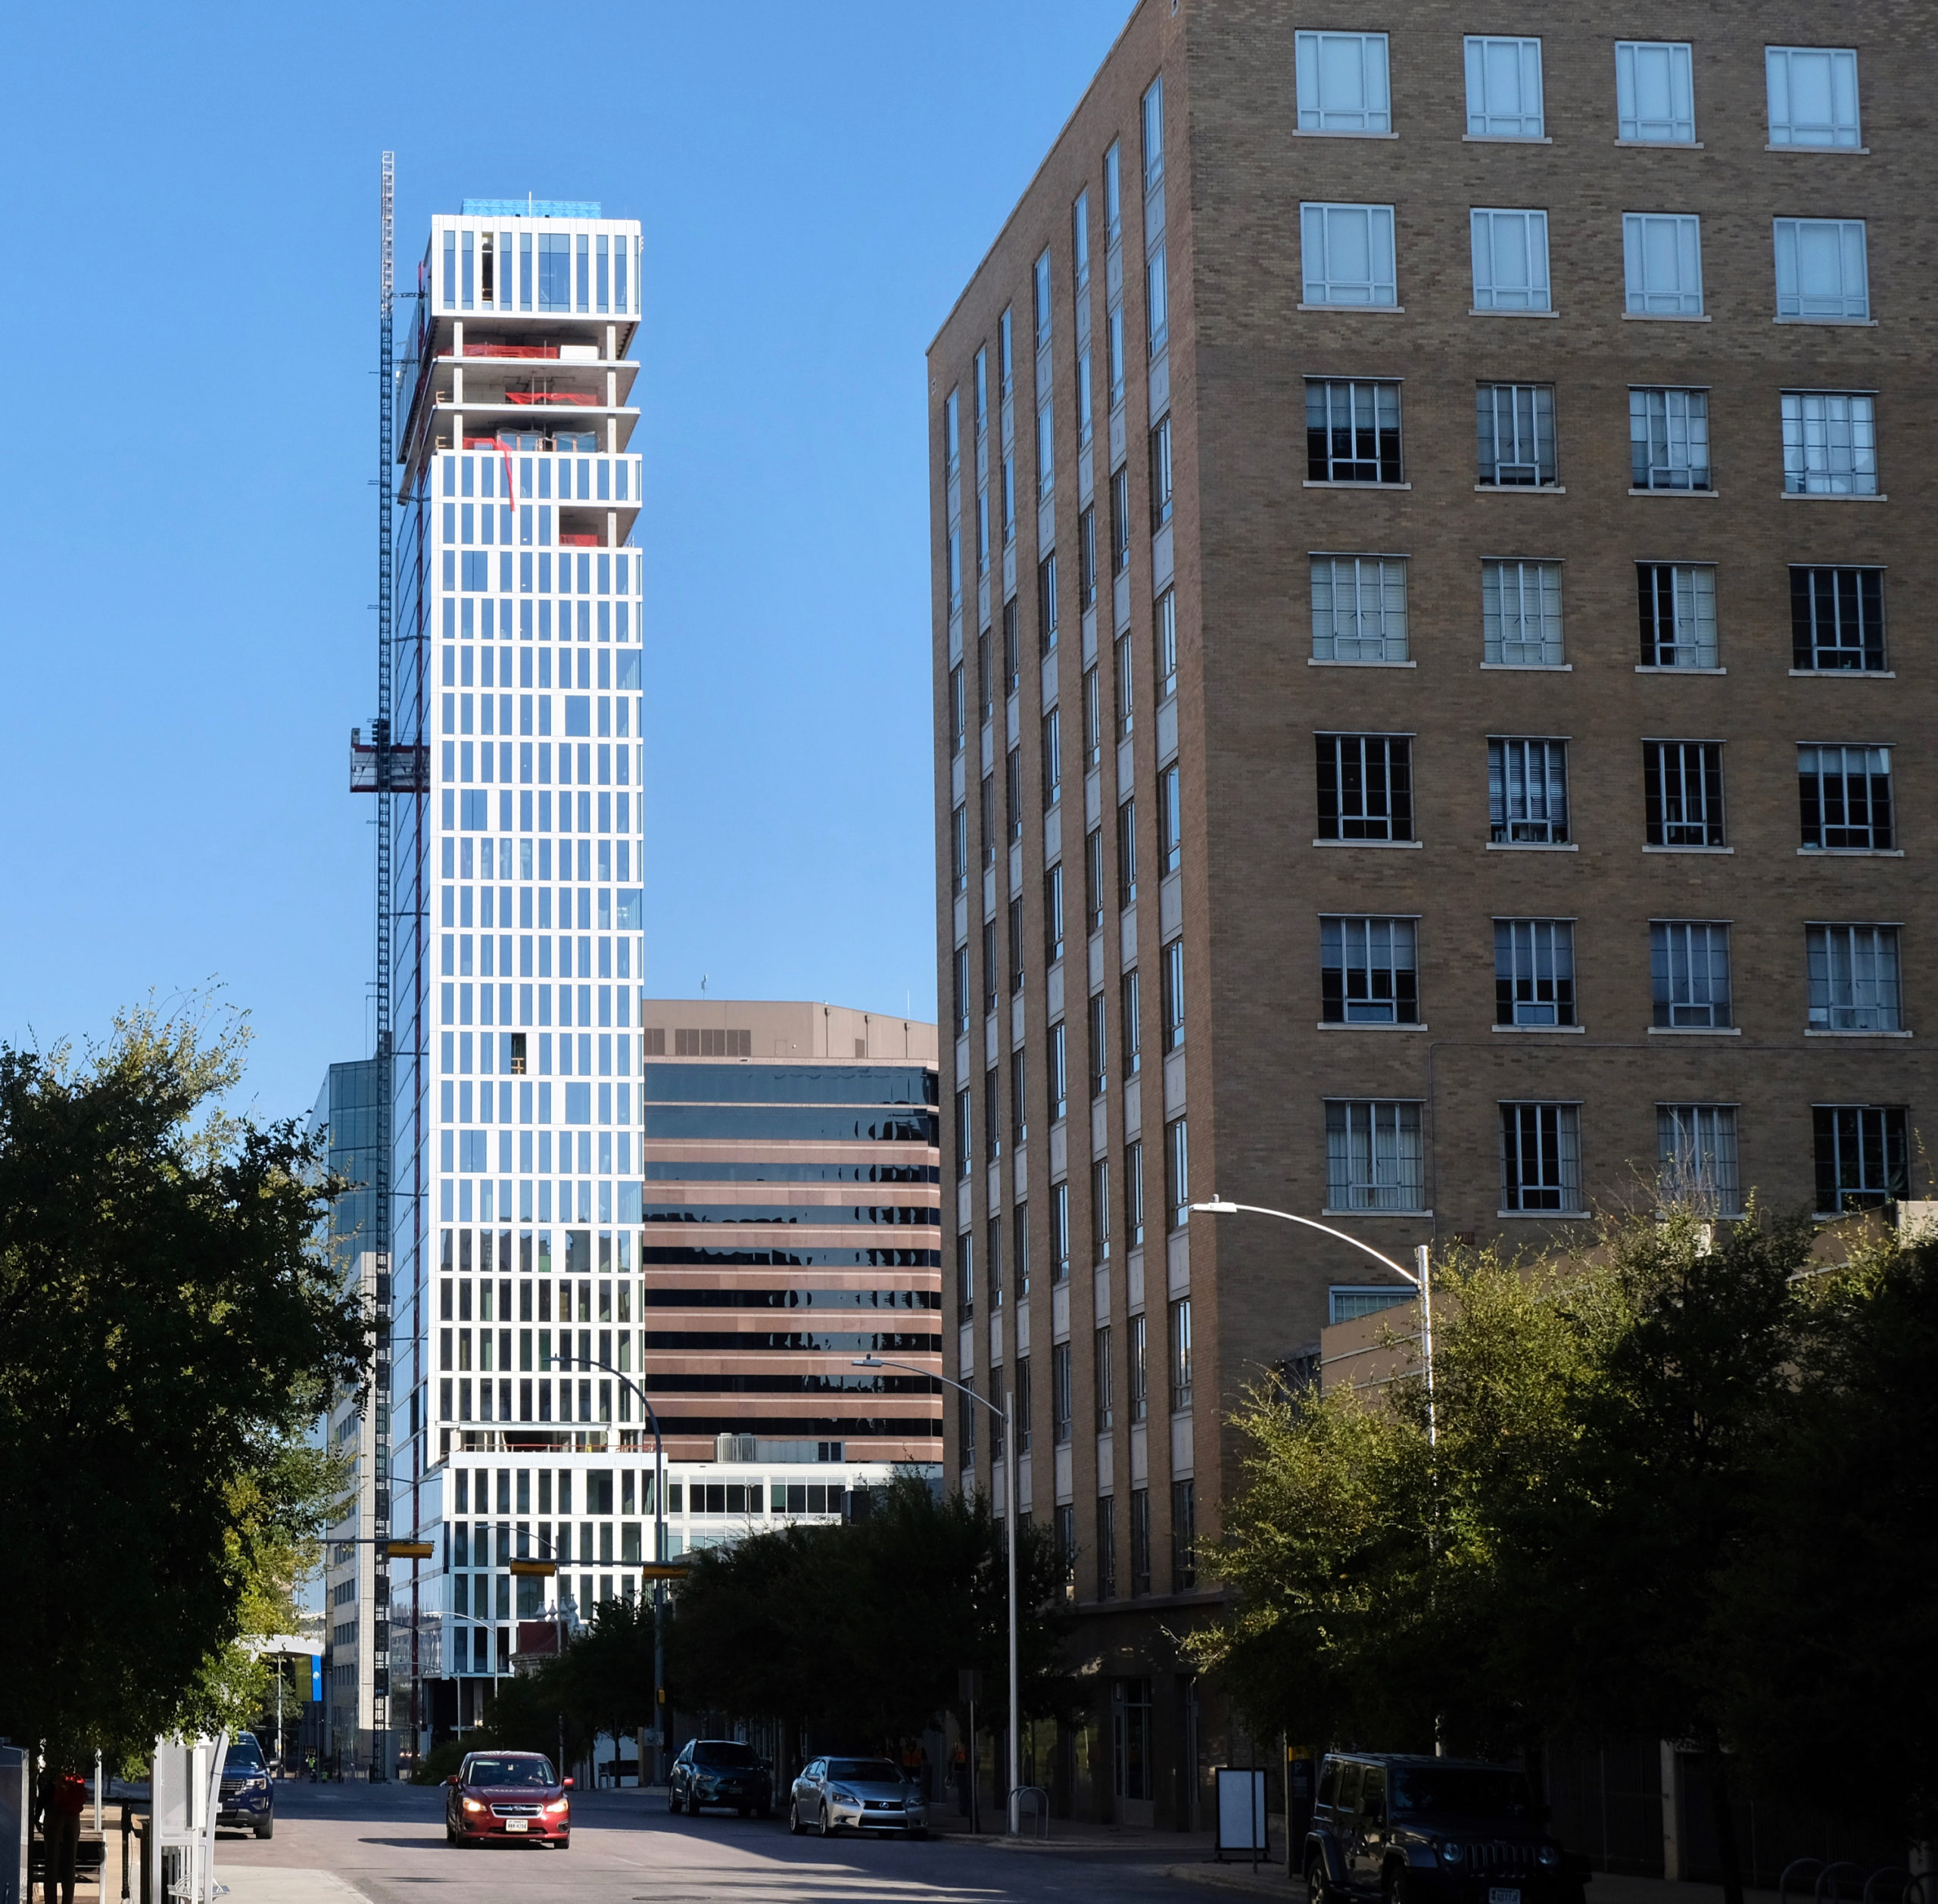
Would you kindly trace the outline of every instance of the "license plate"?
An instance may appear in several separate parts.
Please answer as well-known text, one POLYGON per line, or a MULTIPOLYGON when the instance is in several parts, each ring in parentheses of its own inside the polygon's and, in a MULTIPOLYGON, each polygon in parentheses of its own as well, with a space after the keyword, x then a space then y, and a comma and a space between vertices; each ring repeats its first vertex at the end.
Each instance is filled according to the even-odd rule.
POLYGON ((1520 1888, 1493 1887, 1488 1891, 1488 1904, 1522 1904, 1522 1893, 1520 1888))
MULTIPOLYGON (((509 1832, 522 1833, 528 1831, 530 1821, 522 1817, 503 1820, 505 1829, 509 1832)), ((1490 1899, 1490 1904, 1519 1904, 1519 1892, 1495 1893, 1490 1899)))

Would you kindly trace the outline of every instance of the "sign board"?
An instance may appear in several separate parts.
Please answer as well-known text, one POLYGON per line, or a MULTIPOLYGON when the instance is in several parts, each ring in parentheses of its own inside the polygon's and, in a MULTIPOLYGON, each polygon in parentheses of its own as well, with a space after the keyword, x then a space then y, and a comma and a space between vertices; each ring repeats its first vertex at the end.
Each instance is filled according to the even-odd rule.
POLYGON ((30 1788, 31 1771, 29 1753, 20 1749, 0 1747, 0 1904, 30 1904, 28 1884, 29 1849, 33 1815, 30 1788))
POLYGON ((1255 1863, 1267 1856, 1268 1826, 1266 1810, 1266 1775, 1263 1768, 1215 1768, 1216 1800, 1215 1856, 1222 1862, 1228 1853, 1244 1856, 1255 1863))

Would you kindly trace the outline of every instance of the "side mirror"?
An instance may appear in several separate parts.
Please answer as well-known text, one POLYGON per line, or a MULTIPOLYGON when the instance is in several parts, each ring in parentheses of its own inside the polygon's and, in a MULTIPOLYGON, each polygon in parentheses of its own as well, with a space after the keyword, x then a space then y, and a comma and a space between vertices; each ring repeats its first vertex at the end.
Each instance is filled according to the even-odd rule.
POLYGON ((568 1776, 562 1780, 562 1788, 568 1790, 575 1789, 575 1781, 572 1777, 568 1776))
POLYGON ((444 1782, 447 1787, 458 1787, 461 1782, 460 1775, 454 1774, 447 1778, 444 1782))

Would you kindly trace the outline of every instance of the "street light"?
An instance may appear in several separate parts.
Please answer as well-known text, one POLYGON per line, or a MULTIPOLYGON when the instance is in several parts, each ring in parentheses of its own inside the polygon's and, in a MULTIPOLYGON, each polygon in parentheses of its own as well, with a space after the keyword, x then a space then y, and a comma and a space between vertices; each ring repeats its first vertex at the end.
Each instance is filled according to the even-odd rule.
POLYGON ((1427 1245, 1417 1245, 1415 1252, 1416 1270, 1411 1270, 1351 1235, 1309 1218, 1276 1209, 1239 1204, 1216 1197, 1210 1200, 1192 1204, 1190 1209, 1207 1214, 1257 1214, 1288 1221, 1323 1232, 1350 1244, 1382 1264, 1418 1289, 1420 1301, 1430 1447, 1438 1447, 1433 1359, 1430 1248, 1427 1245))
POLYGON ((854 1359, 852 1366, 870 1368, 897 1367, 939 1381, 986 1409, 1002 1423, 1005 1454, 1005 1519, 1007 1553, 1008 1598, 1008 1800, 1006 1809, 1007 1836, 1019 1835, 1020 1731, 1017 1569, 1017 1445, 1011 1415, 1011 1394, 1006 1391, 1002 1409, 971 1388, 914 1363, 869 1355, 854 1359))

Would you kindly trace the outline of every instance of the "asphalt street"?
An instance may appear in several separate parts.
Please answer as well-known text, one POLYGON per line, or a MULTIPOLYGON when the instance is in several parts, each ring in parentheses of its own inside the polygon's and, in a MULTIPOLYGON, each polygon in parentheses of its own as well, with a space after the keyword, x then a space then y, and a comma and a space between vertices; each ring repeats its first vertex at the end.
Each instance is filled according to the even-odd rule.
POLYGON ((429 1888, 448 1886, 466 1904, 1013 1904, 1052 1897, 1075 1904, 1121 1904, 1161 1898, 1215 1904, 1220 1892, 1165 1874, 1181 1854, 1178 1840, 1133 1849, 1098 1845, 1053 1850, 1013 1850, 952 1836, 916 1842, 790 1836, 784 1822, 709 1815, 698 1821, 668 1815, 662 1800, 632 1791, 575 1793, 572 1846, 563 1853, 532 1846, 452 1849, 443 1840, 442 1790, 402 1786, 279 1784, 276 1834, 268 1842, 226 1835, 218 1840, 215 1875, 229 1890, 229 1904, 433 1904, 429 1888))

